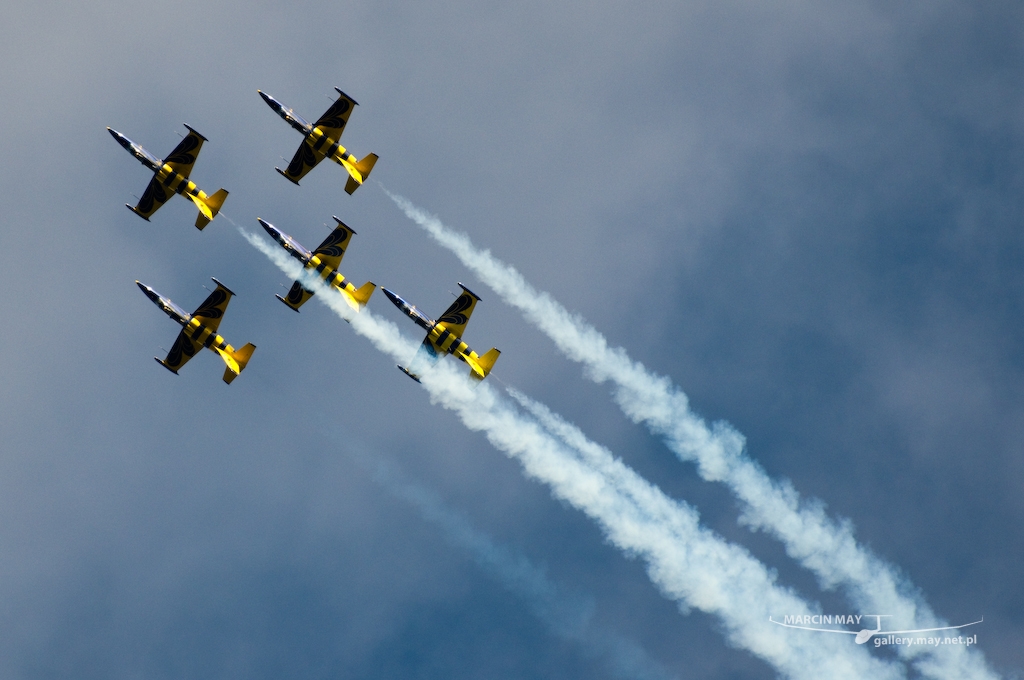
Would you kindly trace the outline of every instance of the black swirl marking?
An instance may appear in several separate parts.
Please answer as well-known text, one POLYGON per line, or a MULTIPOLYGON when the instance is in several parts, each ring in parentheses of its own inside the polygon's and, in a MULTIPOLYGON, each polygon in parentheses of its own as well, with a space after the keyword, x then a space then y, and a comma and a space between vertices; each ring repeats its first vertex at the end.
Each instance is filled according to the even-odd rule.
POLYGON ((440 357, 434 345, 430 340, 428 334, 428 337, 424 339, 423 343, 421 345, 421 351, 424 351, 431 359, 436 360, 440 357))
POLYGON ((147 186, 145 191, 139 202, 138 207, 139 211, 146 215, 150 214, 156 210, 155 202, 159 202, 161 204, 166 201, 168 197, 163 188, 154 177, 147 186))
POLYGON ((342 117, 350 111, 351 105, 345 97, 341 97, 335 101, 319 120, 316 125, 318 125, 330 128, 343 128, 347 121, 342 117))
POLYGON ((304 141, 297 150, 287 169, 287 174, 292 177, 300 177, 303 173, 304 166, 309 166, 311 167, 316 165, 316 160, 312 148, 304 141))
POLYGON ((194 163, 198 154, 190 153, 198 147, 200 143, 197 137, 193 134, 188 134, 172 152, 170 156, 165 159, 164 163, 172 163, 186 165, 190 165, 194 163))
POLYGON ((293 285, 287 295, 287 300, 294 305, 299 305, 303 300, 303 294, 304 292, 310 295, 314 294, 310 291, 306 291, 297 280, 293 285))
POLYGON ((473 306, 474 298, 467 293, 463 293, 445 312, 438 321, 448 324, 463 325, 468 322, 468 316, 461 313, 473 306))
POLYGON ((178 335, 167 356, 166 363, 175 368, 179 367, 195 354, 195 346, 185 335, 183 330, 178 335))
POLYGON ((345 226, 341 226, 333 231, 316 250, 313 254, 324 255, 330 257, 340 257, 344 255, 345 250, 343 245, 350 237, 352 231, 345 226))
POLYGON ((223 314, 222 310, 217 307, 227 300, 228 296, 224 290, 219 288, 210 295, 199 309, 195 312, 194 316, 202 317, 210 319, 214 319, 221 318, 223 314))

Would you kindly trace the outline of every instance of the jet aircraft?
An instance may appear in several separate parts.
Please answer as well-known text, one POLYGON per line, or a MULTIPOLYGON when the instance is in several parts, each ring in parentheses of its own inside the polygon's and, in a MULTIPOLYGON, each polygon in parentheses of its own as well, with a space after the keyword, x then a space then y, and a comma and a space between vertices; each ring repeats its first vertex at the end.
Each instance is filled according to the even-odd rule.
POLYGON ((203 347, 207 347, 221 356, 227 366, 223 375, 224 382, 230 384, 246 366, 256 347, 250 343, 237 350, 216 333, 233 293, 214 277, 217 287, 193 314, 189 314, 170 300, 137 280, 136 284, 154 303, 172 319, 183 327, 164 361, 155 356, 156 361, 175 374, 203 347))
POLYGON ((324 158, 330 158, 345 168, 350 175, 344 190, 351 195, 367 178, 379 156, 372 153, 358 160, 340 145, 339 141, 353 108, 358 103, 336 87, 339 97, 313 125, 269 95, 258 89, 260 95, 268 105, 295 129, 303 134, 304 138, 286 170, 275 168, 282 175, 297 185, 302 178, 324 158))
MULTIPOLYGON (((492 348, 482 356, 477 355, 461 338, 479 297, 459 282, 463 292, 438 320, 432 320, 390 290, 382 288, 386 296, 401 310, 428 332, 413 363, 415 365, 421 357, 430 365, 436 364, 442 355, 451 354, 468 364, 471 368, 470 377, 479 380, 484 379, 489 373, 500 354, 499 350, 492 348)), ((420 383, 420 376, 411 370, 399 365, 400 369, 413 379, 420 383)))
POLYGON ((107 129, 116 141, 144 165, 155 173, 137 206, 126 206, 147 221, 175 192, 193 201, 200 211, 194 226, 201 230, 215 218, 229 193, 221 188, 210 197, 201 190, 189 179, 189 175, 206 138, 186 124, 189 134, 180 142, 166 159, 160 160, 125 136, 109 127, 107 129))
MULTIPOLYGON (((357 288, 337 271, 354 231, 334 215, 337 226, 315 251, 310 252, 292 238, 261 218, 257 218, 262 227, 290 254, 301 262, 305 268, 315 270, 320 278, 329 286, 339 291, 348 305, 358 312, 368 301, 376 287, 374 283, 368 282, 357 288)), ((285 299, 279 295, 275 296, 296 312, 315 293, 303 287, 299 281, 295 281, 285 299)))

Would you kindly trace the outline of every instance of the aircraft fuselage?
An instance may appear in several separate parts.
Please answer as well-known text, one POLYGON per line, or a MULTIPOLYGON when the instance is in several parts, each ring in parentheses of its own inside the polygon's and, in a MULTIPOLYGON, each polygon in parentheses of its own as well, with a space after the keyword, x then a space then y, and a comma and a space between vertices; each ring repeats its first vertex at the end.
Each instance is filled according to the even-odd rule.
POLYGON ((315 127, 306 135, 306 141, 314 151, 314 153, 330 159, 348 169, 354 170, 358 159, 347 151, 339 142, 328 135, 319 127, 315 127))
POLYGON ((156 180, 175 193, 190 197, 194 197, 205 202, 209 197, 206 193, 199 189, 195 183, 175 171, 167 164, 163 164, 160 168, 156 170, 156 180))

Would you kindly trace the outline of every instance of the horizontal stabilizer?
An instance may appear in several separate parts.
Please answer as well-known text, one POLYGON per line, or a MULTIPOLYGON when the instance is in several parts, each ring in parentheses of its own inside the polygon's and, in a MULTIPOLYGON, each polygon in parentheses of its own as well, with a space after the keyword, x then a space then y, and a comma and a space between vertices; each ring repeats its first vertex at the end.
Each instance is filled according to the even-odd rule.
POLYGON ((359 172, 364 182, 367 180, 374 166, 378 159, 377 155, 373 153, 370 153, 358 162, 355 167, 359 172))
POLYGON ((352 296, 361 308, 367 304, 376 287, 374 283, 370 282, 366 282, 364 285, 355 290, 355 292, 351 293, 352 296))
POLYGON ((368 177, 378 159, 376 154, 370 153, 362 159, 357 162, 354 166, 350 166, 347 162, 343 163, 349 171, 350 176, 346 184, 345 191, 351 195, 368 177))
POLYGON ((215 218, 222 206, 224 201, 228 195, 227 191, 222 188, 212 195, 204 199, 199 197, 189 196, 197 206, 200 211, 195 224, 196 227, 201 230, 215 218))
POLYGON ((214 216, 216 216, 223 205, 224 200, 228 197, 228 192, 222 188, 206 199, 206 203, 210 208, 214 216))
POLYGON ((483 380, 491 371, 495 362, 500 355, 500 351, 495 348, 491 348, 488 352, 481 356, 475 357, 470 356, 466 359, 471 368, 470 377, 479 380, 483 380))
POLYGON ((223 377, 224 382, 229 384, 244 370, 256 347, 250 343, 248 343, 240 349, 229 352, 221 350, 217 350, 220 355, 227 365, 223 377))

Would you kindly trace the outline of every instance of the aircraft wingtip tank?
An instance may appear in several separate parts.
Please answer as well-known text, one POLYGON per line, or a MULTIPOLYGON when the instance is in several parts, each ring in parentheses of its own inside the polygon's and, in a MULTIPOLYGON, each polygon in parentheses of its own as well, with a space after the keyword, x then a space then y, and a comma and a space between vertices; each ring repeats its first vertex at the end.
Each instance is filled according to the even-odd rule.
POLYGON ((288 302, 285 298, 278 294, 275 294, 275 297, 295 312, 300 314, 300 309, 294 306, 288 302))
POLYGON ((406 368, 400 365, 397 365, 398 368, 409 377, 418 383, 421 383, 421 379, 416 375, 406 368))
POLYGON ((334 88, 337 93, 342 97, 347 99, 351 101, 354 106, 359 104, 351 97, 344 92, 336 86, 334 88))

